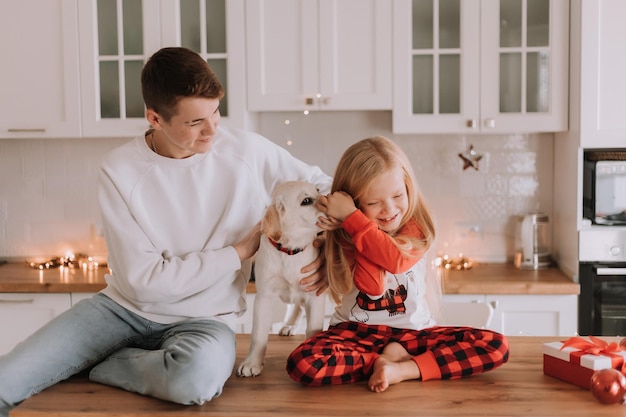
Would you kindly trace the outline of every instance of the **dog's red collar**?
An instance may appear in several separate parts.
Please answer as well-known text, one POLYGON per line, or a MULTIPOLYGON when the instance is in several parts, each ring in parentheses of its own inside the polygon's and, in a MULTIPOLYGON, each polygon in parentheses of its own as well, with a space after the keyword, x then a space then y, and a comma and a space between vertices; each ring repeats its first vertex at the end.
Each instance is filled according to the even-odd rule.
POLYGON ((280 251, 289 255, 294 255, 299 253, 303 251, 305 248, 295 248, 291 249, 283 247, 281 243, 277 242, 272 239, 268 237, 268 239, 272 244, 275 247, 280 251))

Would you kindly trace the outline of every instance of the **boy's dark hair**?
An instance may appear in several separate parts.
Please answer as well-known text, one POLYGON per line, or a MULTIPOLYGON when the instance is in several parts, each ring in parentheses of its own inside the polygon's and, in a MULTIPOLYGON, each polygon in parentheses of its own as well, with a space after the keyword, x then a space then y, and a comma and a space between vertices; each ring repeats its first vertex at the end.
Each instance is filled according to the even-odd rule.
POLYGON ((179 99, 185 97, 201 97, 213 99, 221 99, 224 95, 224 90, 216 75, 205 60, 195 52, 183 47, 169 47, 161 49, 152 55, 144 67, 141 74, 141 82, 143 99, 146 107, 153 110, 161 116, 165 121, 169 121, 175 114, 177 104, 179 99))

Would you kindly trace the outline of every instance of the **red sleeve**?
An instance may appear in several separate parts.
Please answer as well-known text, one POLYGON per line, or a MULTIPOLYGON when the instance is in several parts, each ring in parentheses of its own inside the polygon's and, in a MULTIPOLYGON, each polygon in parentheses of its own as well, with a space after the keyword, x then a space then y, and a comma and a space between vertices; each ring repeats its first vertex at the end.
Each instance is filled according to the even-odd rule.
MULTIPOLYGON (((360 210, 356 211, 343 221, 342 226, 351 236, 355 246, 353 279, 356 287, 368 295, 381 295, 384 291, 384 280, 385 270, 394 273, 400 273, 406 271, 422 258, 423 252, 416 250, 412 251, 410 256, 405 255, 393 242, 391 236, 377 227, 376 223, 366 217, 360 210)), ((421 231, 415 222, 411 221, 399 231, 399 234, 413 236, 421 236, 421 231)))

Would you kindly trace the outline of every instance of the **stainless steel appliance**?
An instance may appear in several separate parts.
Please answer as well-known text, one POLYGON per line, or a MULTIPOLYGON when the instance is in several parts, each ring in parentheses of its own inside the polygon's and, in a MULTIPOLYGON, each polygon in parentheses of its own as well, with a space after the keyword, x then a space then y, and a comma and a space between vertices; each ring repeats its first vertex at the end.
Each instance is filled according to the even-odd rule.
POLYGON ((551 254, 551 233, 548 215, 544 213, 532 213, 518 218, 516 237, 516 247, 514 260, 514 264, 517 268, 524 269, 541 269, 550 267, 552 263, 551 254))
POLYGON ((626 150, 588 150, 584 152, 583 187, 583 215, 595 224, 612 225, 626 225, 626 150))
POLYGON ((578 331, 580 335, 615 335, 626 336, 626 227, 613 226, 593 226, 586 230, 580 230, 579 247, 580 264, 579 269, 579 281, 580 285, 578 331))

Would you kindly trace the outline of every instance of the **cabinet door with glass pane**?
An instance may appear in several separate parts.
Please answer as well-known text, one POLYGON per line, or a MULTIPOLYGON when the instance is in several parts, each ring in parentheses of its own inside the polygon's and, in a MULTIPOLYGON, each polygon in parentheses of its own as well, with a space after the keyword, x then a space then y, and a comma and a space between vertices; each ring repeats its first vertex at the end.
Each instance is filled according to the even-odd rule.
POLYGON ((568 118, 569 0, 481 0, 481 22, 485 22, 481 29, 481 127, 483 132, 535 132, 564 131, 568 129, 568 118))
POLYGON ((246 128, 249 122, 246 109, 245 70, 245 38, 244 15, 244 0, 163 0, 164 10, 162 18, 163 46, 183 46, 196 52, 206 59, 225 89, 225 94, 220 103, 221 123, 235 127, 246 128))
MULTIPOLYGON (((145 111, 141 92, 140 73, 146 60, 161 47, 172 46, 185 46, 201 54, 211 65, 224 85, 227 92, 220 109, 226 121, 231 112, 229 104, 230 94, 227 84, 231 79, 227 64, 229 60, 226 26, 232 26, 234 31, 242 24, 232 24, 227 18, 226 6, 239 7, 242 17, 243 7, 240 1, 206 0, 80 0, 79 5, 80 55, 81 65, 81 92, 83 100, 83 136, 96 137, 130 137, 142 134, 149 127, 144 117, 145 111)), ((241 50, 239 55, 243 56, 243 46, 238 46, 241 50)), ((237 18, 237 13, 231 13, 233 19, 237 18)), ((238 104, 244 100, 232 100, 238 104)), ((238 84, 244 79, 242 74, 238 84)), ((233 57, 239 56, 233 51, 233 57)), ((233 45, 240 45, 233 40, 233 45)))
POLYGON ((569 1, 563 0, 394 0, 394 93, 393 130, 397 133, 496 133, 558 131, 567 129, 567 62, 569 1))

